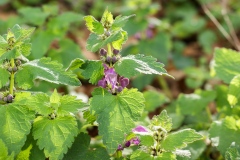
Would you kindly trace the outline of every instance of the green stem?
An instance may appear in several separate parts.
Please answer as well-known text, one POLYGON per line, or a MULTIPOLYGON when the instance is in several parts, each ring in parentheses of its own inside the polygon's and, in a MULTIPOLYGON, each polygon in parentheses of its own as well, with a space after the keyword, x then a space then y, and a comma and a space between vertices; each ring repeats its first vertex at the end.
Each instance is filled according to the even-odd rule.
POLYGON ((161 76, 158 76, 159 84, 162 86, 163 90, 168 98, 173 99, 171 92, 167 84, 165 79, 161 76))
MULTIPOLYGON (((13 95, 14 85, 14 72, 11 72, 10 81, 9 94, 13 95)), ((12 58, 10 62, 12 68, 15 66, 14 59, 12 58)))
POLYGON ((107 45, 108 50, 108 54, 111 58, 112 54, 111 45, 109 42, 107 45))

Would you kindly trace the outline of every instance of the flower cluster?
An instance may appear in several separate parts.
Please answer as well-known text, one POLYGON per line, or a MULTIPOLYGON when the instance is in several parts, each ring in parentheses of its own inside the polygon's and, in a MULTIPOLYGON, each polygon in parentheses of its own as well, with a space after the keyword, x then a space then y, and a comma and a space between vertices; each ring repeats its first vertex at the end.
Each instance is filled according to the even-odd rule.
POLYGON ((137 137, 135 137, 125 142, 124 145, 120 144, 118 146, 117 151, 120 151, 124 149, 125 148, 127 148, 131 146, 132 145, 139 145, 140 143, 140 139, 137 137))
POLYGON ((107 52, 105 49, 101 49, 100 52, 101 57, 104 62, 103 64, 104 68, 104 75, 102 79, 98 81, 98 86, 100 86, 104 88, 108 89, 109 92, 113 94, 121 92, 129 83, 129 79, 118 75, 115 71, 114 68, 111 67, 111 65, 118 61, 119 58, 118 53, 119 55, 119 51, 114 49, 113 52, 113 54, 116 56, 109 57, 111 56, 107 56, 107 52))

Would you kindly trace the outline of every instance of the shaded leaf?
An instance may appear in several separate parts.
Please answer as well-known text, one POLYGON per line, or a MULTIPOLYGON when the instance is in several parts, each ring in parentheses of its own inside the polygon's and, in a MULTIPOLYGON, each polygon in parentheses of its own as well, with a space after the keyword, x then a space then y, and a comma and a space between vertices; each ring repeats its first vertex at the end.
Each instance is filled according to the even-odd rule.
POLYGON ((0 67, 0 76, 1 74, 0 83, 0 88, 2 88, 4 86, 9 82, 10 74, 6 69, 0 67))

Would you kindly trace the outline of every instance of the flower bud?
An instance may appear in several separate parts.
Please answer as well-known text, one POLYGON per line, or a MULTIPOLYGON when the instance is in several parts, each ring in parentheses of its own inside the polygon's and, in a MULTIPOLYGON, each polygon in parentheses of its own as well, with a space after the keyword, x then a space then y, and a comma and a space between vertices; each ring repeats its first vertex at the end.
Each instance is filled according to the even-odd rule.
POLYGON ((6 96, 5 98, 4 96, 3 101, 6 102, 8 101, 6 96))
POLYGON ((7 70, 10 72, 14 71, 13 70, 12 66, 11 68, 10 66, 7 70))
POLYGON ((104 34, 108 37, 112 34, 108 31, 105 31, 104 34))
POLYGON ((125 147, 129 147, 131 144, 130 140, 129 142, 128 140, 125 144, 125 147))
POLYGON ((112 62, 112 58, 108 56, 106 59, 107 64, 108 63, 111 63, 112 62))
POLYGON ((112 63, 116 63, 117 62, 117 58, 115 57, 116 56, 112 57, 112 63))
POLYGON ((118 150, 123 150, 124 149, 121 144, 119 144, 117 150, 120 151, 118 150))
POLYGON ((13 101, 13 97, 10 93, 7 97, 7 102, 11 103, 13 101))
POLYGON ((153 38, 153 31, 151 29, 147 29, 146 32, 146 37, 150 39, 153 38))
POLYGON ((135 34, 134 37, 135 38, 138 40, 141 40, 141 34, 139 32, 135 34))
POLYGON ((17 59, 15 62, 16 65, 19 66, 21 65, 21 60, 17 59))
POLYGON ((107 52, 104 48, 101 48, 99 52, 101 56, 106 56, 107 52))
POLYGON ((115 49, 113 49, 113 54, 115 55, 119 54, 119 50, 115 49))
POLYGON ((15 72, 19 69, 15 66, 12 68, 13 72, 15 72))
POLYGON ((121 92, 123 89, 120 85, 119 87, 118 85, 117 92, 121 92))

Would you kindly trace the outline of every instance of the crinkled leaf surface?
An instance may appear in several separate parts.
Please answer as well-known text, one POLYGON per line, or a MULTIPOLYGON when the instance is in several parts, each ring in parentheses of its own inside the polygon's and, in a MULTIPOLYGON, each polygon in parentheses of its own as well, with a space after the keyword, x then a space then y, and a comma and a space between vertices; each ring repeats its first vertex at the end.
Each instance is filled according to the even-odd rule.
POLYGON ((0 78, 1 76, 0 81, 0 88, 1 88, 7 84, 7 82, 9 82, 10 73, 5 69, 0 67, 0 76, 1 74, 0 78))
POLYGON ((32 87, 34 85, 33 80, 38 79, 44 80, 52 83, 69 85, 76 86, 80 85, 80 81, 78 79, 76 75, 70 72, 66 72, 62 67, 62 65, 55 61, 51 61, 51 59, 47 58, 42 58, 37 60, 36 60, 25 63, 19 71, 15 75, 18 86, 19 87, 23 89, 28 89, 32 87))
POLYGON ((224 81, 224 82, 229 83, 235 76, 240 74, 240 53, 230 49, 221 48, 217 48, 216 50, 215 48, 214 61, 215 59, 214 65, 214 69, 216 73, 217 77, 218 77, 224 81))
POLYGON ((122 49, 122 45, 125 43, 128 38, 128 35, 126 31, 122 31, 120 32, 121 34, 121 38, 117 40, 112 42, 113 49, 114 48, 118 50, 121 50, 122 49))
POLYGON ((202 135, 196 132, 195 130, 191 129, 185 129, 167 135, 167 137, 162 141, 161 146, 164 150, 169 151, 176 151, 176 149, 180 149, 186 147, 188 143, 191 143, 198 140, 202 139, 202 135))
POLYGON ((236 76, 232 79, 230 83, 228 92, 227 99, 230 105, 233 106, 237 104, 238 100, 240 97, 240 75, 236 76))
POLYGON ((93 84, 95 84, 102 78, 104 74, 103 71, 104 73, 104 68, 102 62, 103 61, 88 60, 79 68, 83 70, 82 73, 82 74, 85 79, 89 79, 89 82, 93 84))
POLYGON ((109 153, 112 154, 117 150, 118 144, 122 143, 124 139, 124 135, 129 133, 134 126, 135 126, 134 121, 138 120, 141 116, 143 110, 144 104, 144 98, 142 94, 135 89, 124 89, 122 92, 115 96, 109 93, 101 88, 97 88, 93 94, 94 94, 90 101, 90 107, 91 111, 95 113, 97 117, 97 121, 99 125, 99 133, 103 138, 103 142, 106 146, 109 153))
POLYGON ((86 21, 86 25, 89 31, 97 34, 102 34, 104 33, 104 29, 103 25, 99 22, 92 16, 88 15, 90 16, 85 16, 84 19, 86 21))
POLYGON ((163 152, 159 155, 154 157, 152 155, 151 157, 149 153, 146 153, 140 150, 135 150, 137 151, 134 151, 130 157, 130 159, 139 160, 176 160, 176 155, 170 152, 163 152))
POLYGON ((43 93, 39 93, 33 96, 29 99, 28 104, 29 106, 33 106, 31 107, 40 114, 46 116, 51 113, 55 110, 57 111, 57 115, 60 116, 65 115, 69 115, 71 111, 71 113, 73 113, 78 112, 76 111, 84 106, 86 106, 86 104, 81 101, 74 96, 67 95, 63 96, 60 97, 55 91, 51 96, 49 99, 49 96, 47 94, 43 93))
POLYGON ((104 12, 100 22, 104 25, 104 24, 109 23, 107 24, 112 25, 113 21, 113 14, 112 16, 111 12, 107 11, 109 10, 107 8, 104 12))
POLYGON ((160 115, 156 116, 153 117, 151 121, 151 126, 158 126, 164 129, 168 132, 172 129, 172 119, 167 115, 167 111, 165 110, 163 110, 160 115))
POLYGON ((150 56, 146 56, 138 54, 139 55, 131 55, 124 57, 121 58, 114 66, 116 72, 122 76, 129 78, 140 74, 153 74, 160 75, 164 74, 168 75, 166 71, 163 67, 165 65, 159 62, 156 62, 156 59, 150 56))
POLYGON ((94 52, 98 51, 99 49, 104 47, 109 43, 116 41, 120 39, 122 39, 122 35, 120 31, 118 32, 117 32, 111 35, 104 40, 99 38, 99 36, 93 33, 91 33, 87 41, 87 47, 86 45, 87 50, 94 52))
POLYGON ((58 117, 52 120, 49 119, 45 117, 39 116, 34 120, 33 127, 33 133, 34 139, 38 140, 37 141, 37 145, 38 145, 40 149, 44 149, 44 153, 46 157, 48 157, 51 159, 62 159, 64 154, 66 153, 68 149, 72 144, 74 140, 74 137, 77 136, 78 130, 77 126, 77 122, 75 118, 71 116, 58 117))
POLYGON ((217 147, 217 148, 221 153, 223 156, 227 150, 228 146, 229 147, 234 141, 236 145, 240 145, 240 127, 236 120, 232 117, 227 117, 221 121, 217 121, 213 122, 209 130, 210 136, 209 134, 210 139, 211 137, 212 145, 217 147))
POLYGON ((227 150, 225 154, 225 159, 228 160, 239 160, 240 158, 240 146, 238 145, 232 145, 234 146, 230 146, 227 150))
POLYGON ((1 138, 7 147, 10 155, 13 151, 15 154, 19 153, 26 140, 26 135, 30 133, 31 125, 30 121, 34 119, 34 113, 30 112, 26 106, 14 101, 14 103, 4 105, 0 105, 0 117, 1 121, 0 122, 0 140, 1 138))
POLYGON ((7 147, 1 139, 0 140, 0 147, 1 151, 0 152, 0 159, 3 160, 14 160, 14 154, 12 153, 9 157, 8 152, 8 148, 7 147))

